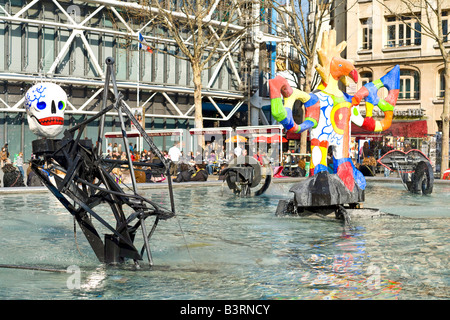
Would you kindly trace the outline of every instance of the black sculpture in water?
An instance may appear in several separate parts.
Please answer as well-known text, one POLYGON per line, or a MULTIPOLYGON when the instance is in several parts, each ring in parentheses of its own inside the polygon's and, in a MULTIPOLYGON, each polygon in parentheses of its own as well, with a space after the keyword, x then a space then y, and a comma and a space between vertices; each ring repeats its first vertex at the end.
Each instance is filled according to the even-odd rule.
POLYGON ((412 149, 404 153, 402 150, 391 150, 381 157, 378 161, 383 166, 391 171, 396 171, 399 173, 402 183, 405 185, 406 189, 412 193, 427 195, 433 193, 434 175, 432 166, 429 159, 420 150, 412 149))
POLYGON ((268 188, 271 182, 272 172, 270 165, 267 159, 264 159, 262 164, 254 158, 249 156, 240 156, 235 158, 228 164, 228 168, 224 169, 222 172, 228 187, 233 191, 233 193, 241 197, 246 197, 251 195, 251 190, 254 189, 256 190, 254 194, 258 196, 264 193, 268 188))
POLYGON ((122 95, 118 92, 115 79, 113 58, 106 58, 107 70, 104 89, 102 110, 91 118, 65 131, 62 139, 40 139, 32 141, 32 146, 35 157, 31 162, 31 168, 53 194, 75 218, 100 262, 111 264, 121 263, 128 259, 132 259, 138 266, 138 261, 143 260, 144 251, 146 252, 149 264, 153 264, 149 242, 159 221, 173 217, 175 213, 171 176, 167 173, 170 167, 170 160, 165 159, 159 150, 127 107, 123 104, 122 95), (126 161, 102 159, 102 146, 104 131, 105 114, 112 110, 116 110, 119 116, 123 138, 123 145, 128 146, 128 142, 122 112, 126 114, 153 151, 162 162, 161 166, 166 170, 171 207, 167 209, 138 194, 133 165, 144 166, 156 166, 153 164, 132 162, 128 148, 126 161), (126 166, 130 171, 132 182, 132 193, 125 193, 110 172, 117 166, 126 166), (97 142, 93 144, 91 140, 81 139, 81 135, 87 124, 98 119, 100 120, 97 142), (141 228, 143 240, 143 247, 139 250, 136 246, 134 241, 138 233, 141 228), (107 106, 110 80, 114 94, 114 103, 107 106), (95 224, 110 231, 102 239, 95 224), (153 226, 148 230, 145 223, 152 216, 153 226), (99 207, 100 204, 107 204, 111 210, 106 210, 104 205, 99 207))

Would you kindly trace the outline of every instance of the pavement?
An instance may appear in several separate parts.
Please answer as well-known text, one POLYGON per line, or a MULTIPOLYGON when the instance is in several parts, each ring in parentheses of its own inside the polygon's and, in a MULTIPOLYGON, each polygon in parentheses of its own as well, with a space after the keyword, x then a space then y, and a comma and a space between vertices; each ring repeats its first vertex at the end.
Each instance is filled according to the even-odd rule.
MULTIPOLYGON (((178 182, 174 182, 175 177, 172 177, 172 184, 173 188, 194 188, 197 186, 221 186, 224 182, 223 180, 219 180, 217 175, 209 175, 207 181, 178 182)), ((50 192, 44 185, 40 187, 0 187, 0 194, 18 194, 23 192, 28 193, 35 193, 50 192)), ((146 183, 137 183, 138 190, 155 189, 166 188, 168 184, 167 180, 162 182, 146 183)), ((273 178, 271 183, 291 183, 304 180, 304 177, 297 178, 289 177, 283 178, 273 178)), ((131 182, 127 187, 132 188, 131 182)))
MULTIPOLYGON (((219 180, 217 175, 209 175, 207 181, 203 182, 199 182, 195 181, 191 182, 172 182, 173 188, 194 188, 197 186, 221 186, 224 182, 223 180, 219 180)), ((5 194, 35 193, 50 192, 46 187, 42 186, 43 187, 0 187, 0 195, 5 194)), ((402 183, 400 178, 395 173, 391 173, 391 177, 386 177, 382 174, 372 177, 365 176, 367 183, 374 182, 397 183, 402 183)), ((167 179, 163 182, 147 183, 137 183, 138 190, 159 189, 168 185, 167 179)), ((306 179, 305 177, 282 177, 280 178, 272 178, 271 183, 293 183, 302 181, 306 179)), ((434 184, 446 184, 450 185, 450 180, 435 179, 434 184)), ((3 173, 1 173, 0 178, 1 180, 3 177, 3 173)), ((128 187, 132 188, 131 183, 128 187)), ((25 173, 27 169, 24 167, 25 173)))

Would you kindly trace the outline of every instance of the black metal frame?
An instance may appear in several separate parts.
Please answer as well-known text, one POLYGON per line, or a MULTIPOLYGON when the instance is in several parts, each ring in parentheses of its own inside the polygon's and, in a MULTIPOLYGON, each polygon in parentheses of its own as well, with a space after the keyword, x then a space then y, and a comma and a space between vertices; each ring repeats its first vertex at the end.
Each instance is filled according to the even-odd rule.
POLYGON ((106 61, 107 68, 104 89, 102 110, 89 119, 65 131, 62 139, 41 139, 32 141, 35 158, 31 162, 31 168, 53 194, 74 217, 99 260, 104 263, 111 264, 121 263, 128 259, 133 259, 137 266, 146 250, 149 266, 153 265, 149 241, 159 221, 173 217, 175 213, 172 182, 169 172, 171 161, 165 158, 124 103, 121 95, 118 91, 114 71, 114 59, 109 57, 106 61), (126 114, 152 150, 161 161, 161 165, 139 162, 138 166, 163 166, 166 172, 171 209, 166 209, 138 194, 134 169, 128 146, 128 141, 122 112, 126 114), (126 161, 102 159, 102 145, 104 132, 105 114, 114 109, 118 112, 127 159, 126 161), (110 172, 118 165, 126 165, 130 171, 133 193, 125 193, 110 172), (98 136, 95 146, 88 139, 80 139, 86 125, 100 118, 98 136), (97 206, 104 203, 108 204, 116 221, 115 227, 101 217, 110 214, 110 212, 98 212, 93 209, 97 206), (112 232, 105 235, 103 242, 94 225, 92 217, 112 232), (134 240, 139 227, 141 229, 144 243, 140 251, 135 247, 134 240), (151 216, 155 217, 152 228, 148 232, 144 221, 151 216), (111 84, 115 100, 113 104, 108 106, 108 97, 111 84), (124 210, 125 206, 131 208, 133 212, 127 216, 124 210), (54 178, 55 184, 51 182, 49 175, 54 178))
POLYGON ((397 171, 402 183, 408 191, 419 194, 421 193, 426 195, 432 193, 434 181, 434 175, 432 166, 428 158, 420 150, 412 149, 405 153, 405 152, 398 150, 391 150, 381 157, 377 162, 392 171, 397 171))
POLYGON ((264 161, 267 163, 263 166, 255 158, 242 155, 230 161, 228 168, 224 169, 221 173, 225 176, 225 180, 229 188, 237 195, 241 197, 247 197, 251 195, 251 188, 259 188, 255 193, 256 196, 262 195, 268 188, 271 182, 272 172, 268 161, 264 161), (259 185, 262 179, 265 174, 263 185, 259 185))

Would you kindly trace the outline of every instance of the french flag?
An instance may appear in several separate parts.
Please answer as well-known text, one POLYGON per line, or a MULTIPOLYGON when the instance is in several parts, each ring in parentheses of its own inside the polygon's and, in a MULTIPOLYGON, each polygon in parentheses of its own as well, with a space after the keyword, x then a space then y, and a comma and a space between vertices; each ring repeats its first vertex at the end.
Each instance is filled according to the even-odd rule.
MULTIPOLYGON (((145 43, 144 37, 143 37, 141 33, 140 32, 138 37, 139 41, 139 50, 144 50, 144 46, 142 45, 143 41, 145 43)), ((145 46, 146 48, 145 50, 150 53, 153 53, 153 51, 149 46, 145 46)))

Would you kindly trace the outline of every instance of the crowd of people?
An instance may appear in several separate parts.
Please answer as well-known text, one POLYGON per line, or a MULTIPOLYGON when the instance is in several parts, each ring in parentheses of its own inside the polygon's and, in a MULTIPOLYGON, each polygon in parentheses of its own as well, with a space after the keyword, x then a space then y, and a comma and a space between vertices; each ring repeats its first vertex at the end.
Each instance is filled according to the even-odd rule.
MULTIPOLYGON (((391 171, 388 169, 378 164, 378 160, 389 151, 394 149, 390 141, 387 137, 384 141, 370 140, 364 142, 359 150, 356 148, 357 142, 355 142, 355 150, 351 153, 351 157, 356 168, 362 172, 366 176, 374 176, 378 173, 384 173, 385 178, 389 176, 391 171)), ((274 167, 274 176, 278 177, 285 176, 290 176, 294 177, 301 176, 305 176, 309 168, 308 162, 311 160, 310 154, 302 154, 296 153, 292 150, 283 153, 281 164, 281 167, 274 167)), ((329 173, 334 173, 334 166, 332 148, 328 148, 327 163, 329 173)), ((411 143, 406 139, 402 144, 401 150, 405 152, 411 149, 411 143)))
MULTIPOLYGON (((177 140, 168 150, 163 150, 162 155, 166 158, 171 160, 172 166, 169 173, 173 177, 175 182, 199 181, 207 181, 208 177, 212 175, 217 175, 219 179, 223 179, 222 171, 228 167, 228 163, 235 158, 241 156, 247 156, 247 151, 242 143, 238 143, 236 147, 228 152, 225 147, 207 141, 204 148, 199 146, 195 152, 190 152, 186 153, 181 150, 180 144, 177 140)), ((141 170, 145 171, 146 175, 146 180, 141 182, 156 182, 163 181, 165 172, 160 168, 153 166, 162 162, 157 155, 150 151, 144 150, 140 152, 136 150, 136 146, 131 143, 128 147, 132 160, 141 164, 136 165, 135 172, 141 170), (152 166, 141 165, 143 163, 151 163, 152 166)), ((127 160, 127 155, 120 144, 114 144, 110 143, 107 148, 106 159, 121 160, 127 160)), ((128 169, 124 167, 121 169, 115 169, 113 172, 119 182, 126 182, 130 178, 128 169)), ((258 151, 252 156, 262 163, 262 159, 266 155, 263 151, 258 151)), ((137 181, 140 182, 138 178, 138 174, 136 174, 137 181)))
MULTIPOLYGON (((209 175, 216 174, 227 163, 224 159, 224 152, 216 152, 216 150, 209 150, 199 153, 195 157, 191 151, 186 157, 179 147, 179 143, 175 143, 168 151, 162 151, 162 155, 172 161, 172 165, 170 172, 176 182, 191 181, 206 181, 209 175)), ((28 165, 26 174, 24 170, 24 157, 22 152, 14 156, 14 160, 11 160, 7 142, 0 151, 0 167, 3 173, 3 177, 0 186, 7 187, 42 186, 43 184, 28 165)), ((137 164, 133 166, 135 174, 136 181, 141 183, 146 182, 161 182, 165 180, 165 169, 159 157, 151 151, 144 150, 139 152, 131 142, 128 147, 131 160, 137 164), (151 164, 151 166, 144 165, 151 164)), ((104 158, 108 160, 114 160, 127 161, 127 151, 123 148, 121 144, 111 143, 107 147, 107 151, 104 158)), ((128 166, 120 163, 113 168, 111 173, 118 183, 131 183, 131 174, 128 166)))
MULTIPOLYGON (((363 145, 359 151, 359 161, 355 161, 356 163, 356 167, 366 176, 375 176, 377 172, 383 170, 385 177, 388 177, 390 173, 389 169, 385 168, 381 169, 381 166, 378 165, 377 160, 391 150, 394 150, 388 139, 386 139, 383 141, 365 141, 363 145)), ((411 149, 410 141, 405 141, 404 146, 404 151, 406 152, 411 149)))
MULTIPOLYGON (((170 171, 171 176, 175 177, 174 182, 197 181, 206 181, 208 176, 217 172, 221 158, 217 157, 215 150, 206 151, 205 153, 199 152, 196 156, 191 152, 186 156, 180 149, 179 142, 175 142, 173 146, 167 150, 161 152, 164 157, 171 160, 172 164, 170 171)), ((134 169, 137 182, 160 182, 165 180, 165 171, 160 158, 156 154, 149 150, 138 151, 135 145, 131 144, 128 146, 130 155, 132 161, 137 163, 134 169), (145 164, 151 164, 149 167, 145 164)), ((118 160, 127 161, 127 153, 123 149, 121 144, 114 144, 110 143, 107 148, 105 159, 118 160)), ((131 182, 131 176, 128 166, 119 166, 111 171, 118 183, 127 183, 131 182)))
POLYGON ((9 151, 7 142, 2 148, 0 152, 0 166, 3 173, 3 187, 19 187, 24 186, 27 181, 23 166, 24 166, 24 157, 22 151, 16 154, 13 161, 11 160, 9 151))
MULTIPOLYGON (((225 178, 220 174, 234 157, 247 156, 247 151, 242 144, 238 143, 236 147, 227 154, 225 147, 206 142, 205 148, 198 147, 196 153, 192 152, 185 154, 180 148, 179 142, 175 142, 168 150, 161 151, 163 156, 171 160, 170 174, 176 182, 199 181, 206 181, 210 175, 216 175, 221 179, 225 178)), ((4 187, 37 186, 43 184, 28 167, 27 173, 24 172, 24 157, 22 152, 16 154, 12 161, 8 149, 7 142, 1 150, 0 156, 4 187)), ((137 163, 133 166, 137 182, 160 182, 165 180, 165 170, 160 158, 156 154, 149 150, 138 151, 135 144, 130 143, 127 147, 132 161, 137 163)), ((393 149, 388 140, 377 142, 365 143, 358 153, 355 163, 358 169, 365 175, 375 175, 376 171, 381 171, 376 161, 388 151, 393 149)), ((127 150, 119 143, 109 143, 104 159, 127 161, 127 150)), ((111 172, 118 183, 131 183, 131 174, 128 166, 123 164, 115 167, 111 172)), ((262 159, 268 155, 264 152, 259 151, 251 156, 262 163, 262 159)), ((410 146, 406 141, 404 147, 406 152, 410 146)), ((385 170, 385 177, 390 174, 385 170)), ((288 163, 293 161, 281 160, 288 163)), ((309 170, 305 167, 301 166, 305 170, 309 170)))

